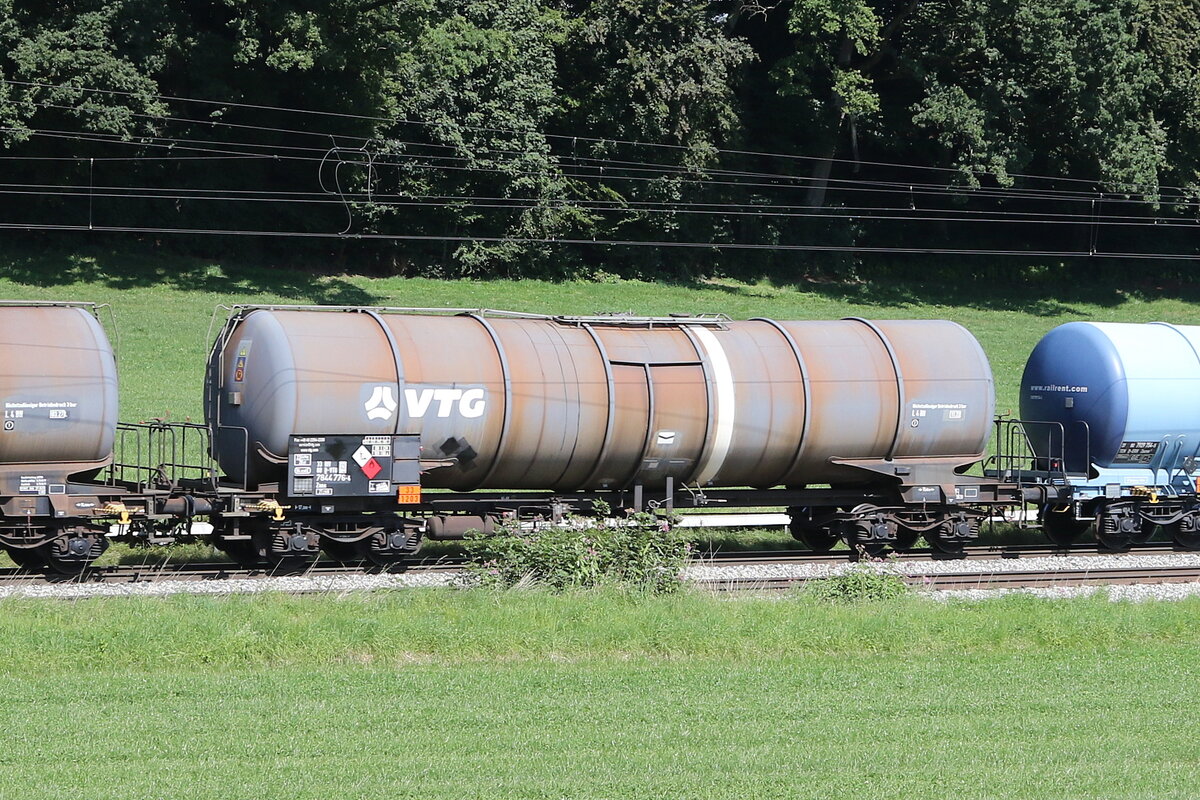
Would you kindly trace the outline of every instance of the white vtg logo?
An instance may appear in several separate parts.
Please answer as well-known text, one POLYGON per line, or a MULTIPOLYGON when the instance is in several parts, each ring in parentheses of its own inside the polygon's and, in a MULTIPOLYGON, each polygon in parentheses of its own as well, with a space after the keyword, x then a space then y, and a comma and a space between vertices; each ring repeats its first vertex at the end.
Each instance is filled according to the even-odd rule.
MULTIPOLYGON (((481 388, 464 389, 441 388, 405 388, 404 393, 405 410, 410 418, 422 418, 434 407, 438 418, 448 418, 457 405, 458 415, 465 418, 477 418, 483 415, 486 408, 486 391, 481 388)), ((379 385, 374 387, 371 396, 364 404, 368 419, 390 419, 398 406, 390 386, 379 385)))
POLYGON ((373 388, 373 393, 364 405, 368 419, 390 419, 397 408, 397 403, 390 386, 378 385, 373 388))

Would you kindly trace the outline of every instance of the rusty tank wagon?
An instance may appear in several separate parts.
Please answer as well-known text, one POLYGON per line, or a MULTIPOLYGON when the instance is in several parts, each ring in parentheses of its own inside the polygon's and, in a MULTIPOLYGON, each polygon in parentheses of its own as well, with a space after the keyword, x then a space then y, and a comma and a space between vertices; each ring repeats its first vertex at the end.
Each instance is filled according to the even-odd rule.
POLYGON ((211 350, 206 381, 206 416, 213 438, 213 455, 227 478, 246 491, 269 493, 304 519, 309 539, 293 538, 299 551, 362 549, 379 557, 399 555, 421 531, 436 537, 491 526, 499 513, 554 515, 602 499, 611 507, 640 509, 648 505, 785 506, 793 516, 793 532, 816 548, 827 548, 843 537, 869 548, 911 545, 920 536, 951 552, 976 536, 988 504, 1020 501, 1014 490, 962 472, 983 457, 993 421, 994 387, 988 360, 973 335, 955 323, 939 320, 735 321, 722 317, 541 316, 501 312, 309 307, 237 307, 211 350), (343 515, 350 508, 379 515, 374 526, 343 515))
POLYGON ((3 367, 0 371, 0 394, 3 398, 3 429, 0 435, 0 542, 18 565, 42 565, 48 558, 64 565, 83 563, 98 556, 108 544, 101 527, 92 523, 93 513, 114 501, 113 492, 98 492, 93 479, 112 462, 118 415, 118 376, 113 350, 92 304, 56 303, 1 303, 0 308, 0 342, 3 346, 3 367))

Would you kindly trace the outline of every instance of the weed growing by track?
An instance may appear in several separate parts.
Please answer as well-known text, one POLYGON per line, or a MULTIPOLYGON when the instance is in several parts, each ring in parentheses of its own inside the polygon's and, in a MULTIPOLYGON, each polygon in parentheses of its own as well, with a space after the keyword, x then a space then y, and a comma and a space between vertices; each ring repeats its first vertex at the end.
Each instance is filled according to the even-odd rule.
POLYGON ((856 567, 831 577, 802 584, 795 592, 800 598, 825 603, 855 603, 892 601, 912 593, 912 589, 899 575, 883 572, 867 567, 856 567))
POLYGON ((466 571, 472 584, 496 588, 532 585, 544 586, 558 591, 613 586, 637 592, 664 594, 676 592, 682 587, 682 572, 691 552, 691 543, 649 514, 637 514, 621 525, 604 525, 585 518, 571 518, 563 525, 549 525, 526 530, 515 527, 495 533, 469 535, 465 544, 468 560, 466 571))

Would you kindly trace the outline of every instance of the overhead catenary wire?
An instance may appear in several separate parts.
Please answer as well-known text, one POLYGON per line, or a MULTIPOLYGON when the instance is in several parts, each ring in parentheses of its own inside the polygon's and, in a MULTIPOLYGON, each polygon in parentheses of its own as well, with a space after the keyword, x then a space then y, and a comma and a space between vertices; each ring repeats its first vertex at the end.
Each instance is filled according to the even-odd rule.
MULTIPOLYGON (((829 179, 841 192, 883 194, 911 197, 943 197, 963 199, 996 198, 1010 200, 1036 200, 1090 204, 1097 198, 1097 194, 1067 195, 1056 193, 1043 195, 1025 190, 990 189, 911 184, 857 179, 829 179)), ((162 147, 193 152, 207 152, 253 158, 322 163, 328 151, 316 148, 240 142, 224 145, 228 147, 283 148, 290 153, 250 153, 233 150, 195 147, 188 144, 223 144, 213 140, 199 140, 174 137, 145 137, 159 141, 133 141, 121 138, 114 134, 80 133, 38 128, 33 134, 82 141, 95 141, 134 146, 162 147), (310 156, 293 155, 296 152, 309 152, 310 156)), ((472 164, 468 166, 415 163, 417 157, 404 154, 391 154, 371 162, 374 167, 404 164, 416 169, 476 172, 534 177, 555 177, 640 183, 655 181, 659 178, 642 175, 620 175, 610 171, 599 170, 596 174, 578 171, 516 170, 472 164), (402 159, 393 162, 387 158, 402 159)), ((688 185, 775 189, 807 190, 814 179, 806 176, 778 176, 780 181, 770 183, 737 181, 721 181, 696 177, 675 179, 680 183, 688 185)), ((1144 205, 1142 200, 1101 194, 1105 203, 1144 205)), ((364 166, 367 162, 342 162, 364 166)))
MULTIPOLYGON (((725 169, 709 167, 698 168, 685 165, 560 153, 536 153, 532 150, 517 150, 492 147, 475 143, 472 148, 473 154, 502 156, 550 155, 557 160, 637 171, 686 174, 696 176, 720 175, 726 177, 743 177, 789 179, 812 181, 812 176, 725 169)), ((419 142, 392 137, 360 136, 290 128, 232 123, 222 120, 207 120, 130 112, 131 116, 159 121, 177 122, 185 124, 314 137, 332 140, 335 150, 349 150, 364 147, 377 140, 381 145, 461 151, 462 145, 433 142, 419 142), (337 144, 339 139, 347 139, 359 144, 341 147, 337 144)), ((151 134, 151 138, 162 138, 168 141, 189 141, 206 144, 233 145, 247 147, 273 147, 290 151, 328 152, 329 148, 289 146, 272 143, 236 142, 170 138, 151 134)), ((474 160, 464 156, 427 155, 422 158, 467 162, 474 160)), ((923 188, 942 185, 892 181, 891 185, 923 188)), ((856 179, 827 178, 820 179, 825 183, 858 183, 856 179)), ((39 103, 38 106, 70 110, 81 110, 74 107, 61 104, 39 103)), ((410 154, 375 152, 376 157, 417 157, 410 154)), ((1068 194, 1094 195, 1080 190, 1068 194)), ((1049 190, 1024 190, 1040 194, 1049 190)), ((903 165, 888 165, 899 168, 903 165)))
MULTIPOLYGON (((891 187, 898 191, 921 189, 950 190, 941 184, 931 184, 908 181, 864 181, 860 179, 827 177, 818 179, 811 176, 710 168, 693 168, 688 166, 570 154, 550 154, 558 161, 570 161, 578 164, 596 164, 591 168, 606 172, 610 180, 634 179, 612 174, 612 169, 663 174, 691 175, 691 180, 712 185, 735 185, 731 182, 715 182, 708 178, 698 176, 747 177, 801 181, 808 185, 816 181, 841 187, 853 184, 868 184, 891 187)), ((377 140, 382 145, 459 150, 459 145, 401 140, 390 137, 369 137, 287 128, 232 123, 221 120, 204 120, 130 112, 132 116, 162 121, 315 137, 334 140, 345 139, 360 143, 358 148, 377 140)), ((1099 194, 1114 194, 1100 190, 1094 183, 1090 190, 1076 190, 993 187, 955 187, 973 195, 994 194, 1013 199, 1040 197, 1051 199, 1067 196, 1089 199, 1099 194)), ((261 148, 272 147, 293 152, 327 153, 329 149, 247 142, 228 143, 222 140, 189 140, 197 143, 261 148)), ((533 155, 535 151, 499 149, 478 145, 472 151, 480 155, 533 155)), ((422 158, 471 163, 474 159, 463 156, 447 156, 429 155, 422 158)), ((907 165, 884 162, 869 162, 881 166, 898 169, 919 168, 919 165, 907 165)), ((381 158, 401 158, 416 159, 415 155, 382 152, 374 154, 381 158)), ((1157 186, 1153 198, 1171 203, 1172 198, 1163 196, 1163 191, 1173 187, 1157 186)), ((77 111, 74 107, 59 104, 41 103, 42 106, 77 111)), ((1192 194, 1181 194, 1175 201, 1193 202, 1192 194)), ((567 177, 588 177, 577 173, 562 173, 567 177)), ((1125 198, 1131 202, 1146 203, 1147 199, 1125 198)), ((167 141, 190 141, 162 136, 167 141)), ((761 186, 775 184, 746 184, 761 186)), ((476 165, 473 170, 484 169, 476 165)))
MULTIPOLYGON (((1092 208, 1098 199, 1105 205, 1146 205, 1145 199, 1118 197, 1098 191, 968 187, 857 178, 834 178, 818 181, 839 191, 909 198, 911 207, 777 204, 727 202, 606 200, 584 197, 491 198, 477 195, 448 196, 433 203, 444 208, 510 211, 563 207, 595 214, 681 214, 716 216, 805 217, 873 222, 905 221, 969 224, 1045 224, 1087 226, 1094 233, 1104 226, 1195 227, 1190 217, 1133 216, 1098 212, 1092 208), (1087 214, 924 207, 914 205, 917 197, 927 200, 1081 202, 1089 205, 1087 214)), ((536 151, 537 155, 550 157, 555 169, 513 169, 512 162, 535 151, 482 148, 475 151, 483 158, 404 152, 367 153, 364 161, 354 162, 350 153, 338 153, 335 164, 468 173, 493 173, 505 176, 558 177, 579 181, 630 182, 661 181, 664 177, 684 186, 731 187, 748 190, 810 189, 817 180, 808 176, 710 168, 698 170, 682 165, 536 151), (711 174, 731 178, 765 178, 771 181, 713 180, 711 174), (507 161, 487 156, 514 156, 507 161)), ((235 159, 326 164, 330 153, 344 148, 305 147, 274 142, 255 142, 148 135, 130 139, 117 134, 9 128, 24 134, 108 145, 165 148, 173 152, 157 161, 171 161, 175 149, 206 155, 178 156, 176 160, 235 159)), ((287 202, 332 205, 372 202, 384 206, 428 207, 436 194, 418 197, 406 192, 355 192, 293 193, 264 192, 252 196, 235 189, 136 187, 89 187, 88 198, 188 201, 198 199, 238 202, 253 196, 256 202, 287 202)), ((632 244, 633 240, 499 237, 444 237, 423 234, 419 237, 441 240, 632 244)), ((190 125, 211 125, 288 135, 333 136, 327 133, 171 117, 172 121, 190 125)), ((682 243, 678 246, 713 246, 728 249, 836 249, 840 246, 761 245, 752 243, 682 243)), ((69 196, 77 191, 61 184, 24 184, 8 188, 11 193, 69 196)), ((849 252, 943 252, 947 254, 989 254, 984 250, 844 247, 849 252)), ((455 150, 455 145, 390 140, 392 147, 455 150)), ((192 229, 126 226, 131 231, 188 233, 192 229)), ((230 235, 292 235, 291 231, 229 231, 230 235)), ((384 233, 357 234, 345 232, 352 238, 407 238, 384 233)), ((1043 254, 1069 257, 1093 252, 1059 251, 1043 254)), ((71 157, 93 165, 105 157, 71 157)), ((1180 254, 1136 254, 1140 257, 1176 257, 1180 254)), ((306 231, 294 235, 344 235, 306 231)), ((1030 250, 1012 250, 1013 254, 1035 255, 1030 250)), ((211 236, 219 229, 195 229, 211 236)), ((123 226, 111 226, 95 230, 120 230, 123 226)), ((593 138, 594 142, 608 144, 613 140, 593 138)), ((359 137, 351 139, 367 143, 375 140, 359 137)), ((1135 257, 1123 252, 1112 257, 1135 257)), ((893 164, 889 168, 918 167, 893 164)), ((156 159, 133 157, 129 161, 156 159)))
POLYGON ((905 209, 798 206, 796 211, 773 211, 750 206, 715 209, 696 209, 685 207, 646 207, 592 206, 564 200, 532 200, 519 204, 507 198, 469 198, 431 202, 426 199, 393 199, 396 195, 330 195, 326 193, 284 193, 283 197, 269 191, 245 191, 213 189, 197 189, 0 183, 0 195, 22 195, 140 200, 207 201, 343 206, 347 201, 386 207, 427 208, 431 207, 509 210, 531 210, 543 205, 578 208, 596 213, 669 214, 782 218, 845 219, 857 221, 956 222, 980 224, 1070 225, 1074 226, 1200 228, 1200 221, 1120 216, 1066 215, 1050 218, 1045 215, 1027 215, 1022 212, 986 211, 956 212, 951 216, 941 209, 925 209, 921 215, 905 209))
MULTIPOLYGON (((886 181, 831 177, 820 180, 824 184, 832 184, 842 191, 889 191, 899 194, 928 193, 933 192, 961 197, 997 196, 1007 199, 1061 199, 1073 197, 1087 203, 1099 196, 1110 202, 1146 203, 1146 198, 1127 198, 1100 191, 1022 189, 954 186, 890 180, 886 181)), ((790 183, 750 183, 734 181, 715 181, 704 176, 715 174, 724 176, 773 178, 777 181, 795 181, 806 187, 817 180, 810 176, 714 169, 696 170, 685 166, 565 155, 556 155, 556 161, 576 161, 575 170, 581 169, 579 162, 595 163, 596 167, 581 167, 602 173, 607 180, 630 181, 646 180, 646 176, 622 175, 613 172, 614 165, 621 170, 692 176, 677 181, 719 186, 748 186, 758 188, 802 188, 790 183)), ((232 143, 222 140, 205 140, 153 136, 147 137, 175 143, 186 142, 263 149, 267 148, 298 152, 322 153, 323 159, 330 151, 325 148, 292 146, 275 143, 240 142, 232 143)), ((335 134, 185 118, 138 115, 156 119, 166 119, 192 124, 231 126, 237 128, 325 137, 335 134)), ((448 156, 420 156, 428 160, 447 160, 468 164, 458 169, 514 174, 512 170, 480 166, 472 158, 448 156)), ((564 172, 528 171, 519 174, 588 179, 600 179, 586 171, 564 172)), ((419 156, 403 153, 372 153, 373 164, 387 164, 389 158, 415 161, 419 156)), ((1162 197, 1161 188, 1154 200, 1176 205, 1193 203, 1191 196, 1162 197)), ((432 143, 389 140, 394 144, 403 146, 451 148, 456 146, 432 143)), ((476 151, 481 154, 524 155, 532 151, 494 150, 480 146, 476 151)), ((91 133, 95 136, 118 139, 116 134, 91 133)), ((359 142, 371 142, 372 138, 348 137, 359 142)), ((67 110, 72 107, 50 104, 67 110)), ((434 165, 419 165, 427 170, 434 165)), ((451 170, 455 167, 437 164, 451 170)))
MULTIPOLYGON (((546 206, 572 207, 595 212, 706 214, 717 216, 804 217, 858 220, 940 222, 1085 224, 1105 226, 1116 225, 1180 227, 1195 227, 1190 219, 1183 221, 1159 217, 1148 218, 1117 215, 1032 213, 1024 212, 930 209, 912 209, 906 214, 903 209, 882 207, 765 206, 731 203, 711 204, 716 210, 695 208, 687 202, 669 203, 646 203, 628 209, 619 205, 592 205, 586 200, 555 198, 483 198, 463 196, 435 204, 450 208, 510 209, 520 210, 546 206), (806 210, 810 213, 797 213, 793 210, 806 210), (781 208, 794 211, 768 210, 781 208)), ((279 192, 163 187, 74 186, 53 184, 6 184, 9 193, 67 196, 84 192, 104 191, 103 196, 111 198, 189 200, 202 195, 208 199, 242 200, 246 194, 272 198, 271 202, 288 202, 279 192)), ((372 196, 346 193, 332 198, 326 193, 284 193, 288 195, 313 198, 291 201, 342 205, 346 202, 374 202, 380 205, 429 205, 428 198, 412 198, 404 195, 375 192, 372 196), (390 197, 402 202, 387 202, 390 197)))
POLYGON ((0 229, 34 231, 87 231, 165 235, 259 236, 277 238, 478 243, 519 243, 565 245, 650 247, 725 250, 757 250, 896 254, 1017 256, 1026 257, 1077 258, 1082 257, 1145 260, 1200 260, 1200 253, 1139 253, 1075 250, 1022 250, 943 248, 879 247, 848 245, 732 243, 726 242, 662 241, 602 239, 486 236, 362 233, 345 234, 326 232, 115 226, 96 226, 35 223, 0 223, 0 229))
MULTIPOLYGON (((140 93, 122 90, 7 79, 0 79, 0 83, 44 89, 99 93, 128 97, 148 97, 159 100, 302 115, 429 127, 436 127, 442 123, 393 117, 357 114, 223 100, 218 100, 152 93, 140 93)), ((960 168, 834 158, 796 154, 714 147, 714 153, 813 162, 827 162, 900 168, 956 174, 964 172, 960 168)), ((558 133, 538 133, 544 138, 558 140, 684 151, 692 149, 688 145, 558 133)), ((1042 175, 1006 171, 1007 176, 1035 180, 1046 180, 1086 184, 1094 187, 1101 183, 1097 180, 1042 175)), ((511 128, 455 123, 456 127, 487 132, 526 134, 531 132, 511 128)), ((1194 188, 1175 186, 1155 186, 1158 190, 1169 189, 1194 193, 1194 188)), ((993 175, 988 169, 968 170, 975 175, 993 175)), ((1131 189, 1144 184, 1130 183, 1124 186, 1131 189)))
POLYGON ((102 162, 127 162, 131 163, 147 161, 218 161, 243 160, 263 158, 262 155, 213 155, 209 156, 126 156, 122 157, 116 156, 111 157, 95 156, 0 156, 0 161, 37 162, 67 162, 84 163, 89 161, 102 162))

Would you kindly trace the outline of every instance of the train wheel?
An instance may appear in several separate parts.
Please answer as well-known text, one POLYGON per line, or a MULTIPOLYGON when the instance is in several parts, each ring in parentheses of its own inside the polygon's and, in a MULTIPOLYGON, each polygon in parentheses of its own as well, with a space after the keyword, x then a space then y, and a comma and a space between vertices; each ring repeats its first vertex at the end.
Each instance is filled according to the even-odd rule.
POLYGON ((262 567, 266 564, 263 556, 253 541, 240 539, 231 541, 217 536, 212 539, 214 545, 240 566, 250 568, 262 567))
POLYGON ((42 551, 42 547, 36 548, 9 548, 5 551, 13 561, 19 568, 32 571, 37 571, 43 569, 46 565, 46 561, 42 551))
POLYGON ((887 543, 875 542, 858 542, 853 545, 854 549, 858 550, 861 554, 871 558, 882 558, 888 547, 887 543))
POLYGON ((1142 520, 1139 530, 1131 537, 1134 544, 1145 544, 1151 539, 1158 525, 1147 520, 1142 520))
POLYGON ((875 537, 874 524, 869 520, 860 520, 848 523, 846 527, 847 532, 846 537, 847 544, 852 550, 868 557, 875 558, 881 556, 893 542, 875 537))
POLYGON ((814 552, 828 552, 841 540, 840 536, 824 528, 814 526, 804 528, 798 532, 793 531, 793 536, 814 552))
POLYGON ((1188 516, 1176 522, 1163 526, 1165 532, 1175 543, 1178 547, 1188 550, 1200 550, 1200 520, 1193 516, 1188 516))
POLYGON ((1042 508, 1041 520, 1044 534, 1053 544, 1065 549, 1070 548, 1088 528, 1090 522, 1077 520, 1069 506, 1062 510, 1056 510, 1051 504, 1042 508))
POLYGON ((255 532, 255 541, 267 540, 265 546, 260 544, 259 549, 263 552, 270 571, 281 574, 303 572, 310 568, 315 562, 320 553, 318 546, 319 538, 315 531, 298 527, 274 529, 264 532, 255 532))
POLYGON ((245 541, 227 542, 224 550, 235 562, 241 566, 249 568, 262 567, 267 566, 266 561, 259 550, 253 542, 245 541))
POLYGON ((406 559, 420 549, 423 537, 420 531, 399 529, 382 530, 365 540, 368 558, 371 562, 387 571, 397 571, 403 568, 406 559))
POLYGON ((869 504, 860 504, 852 509, 851 513, 857 517, 841 523, 840 527, 847 543, 852 550, 869 557, 878 557, 895 542, 897 534, 897 523, 877 507, 869 504))
POLYGON ((362 541, 354 541, 350 542, 328 538, 324 538, 321 545, 322 552, 332 560, 344 565, 353 565, 360 564, 369 559, 362 541))
POLYGON ((912 549, 918 540, 922 536, 922 532, 903 526, 898 526, 895 540, 892 546, 895 551, 900 552, 906 552, 912 549))
POLYGON ((842 537, 825 526, 813 523, 808 509, 802 508, 792 508, 788 529, 794 539, 800 542, 815 552, 828 552, 840 541, 842 537))
POLYGON ((1101 549, 1113 552, 1125 552, 1129 550, 1133 542, 1131 535, 1122 533, 1118 531, 1101 531, 1097 530, 1097 540, 1101 549))
POLYGON ((963 557, 967 542, 977 539, 979 533, 980 521, 979 517, 970 515, 964 512, 958 512, 942 520, 937 527, 925 532, 925 537, 932 549, 937 553, 953 557, 963 557))
POLYGON ((346 565, 374 566, 389 570, 397 568, 420 547, 421 537, 419 531, 374 527, 339 532, 358 536, 354 541, 338 540, 327 535, 322 537, 321 550, 332 559, 346 565))
POLYGON ((1123 552, 1128 550, 1132 544, 1145 542, 1153 532, 1154 524, 1142 519, 1131 512, 1112 511, 1102 513, 1098 518, 1096 537, 1101 548, 1115 552, 1123 552))
POLYGON ((52 571, 66 575, 79 574, 85 569, 108 548, 109 542, 102 531, 81 528, 68 529, 64 535, 52 541, 40 549, 47 565, 52 571))
POLYGON ((262 569, 277 573, 292 573, 304 571, 314 563, 320 552, 318 545, 319 536, 315 531, 296 524, 274 526, 269 520, 257 520, 242 521, 237 533, 251 537, 230 540, 218 534, 214 536, 213 542, 242 567, 262 569))
POLYGON ((924 533, 925 537, 933 551, 944 555, 963 556, 966 540, 960 537, 949 535, 938 527, 924 533))

